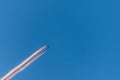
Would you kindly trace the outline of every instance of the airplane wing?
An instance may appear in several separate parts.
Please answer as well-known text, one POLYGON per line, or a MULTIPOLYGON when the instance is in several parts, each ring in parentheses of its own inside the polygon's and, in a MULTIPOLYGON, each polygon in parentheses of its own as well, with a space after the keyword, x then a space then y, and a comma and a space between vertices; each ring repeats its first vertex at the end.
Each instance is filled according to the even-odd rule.
POLYGON ((1 80, 9 80, 13 78, 15 76, 26 68, 32 63, 36 60, 46 52, 48 48, 48 46, 44 45, 46 46, 44 46, 35 52, 25 60, 17 66, 14 68, 4 76, 0 79, 1 80))

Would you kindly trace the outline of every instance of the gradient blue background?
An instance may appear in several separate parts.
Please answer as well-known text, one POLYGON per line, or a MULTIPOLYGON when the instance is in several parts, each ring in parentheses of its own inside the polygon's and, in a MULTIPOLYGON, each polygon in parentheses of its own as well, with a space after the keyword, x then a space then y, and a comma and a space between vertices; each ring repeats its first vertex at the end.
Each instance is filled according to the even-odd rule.
POLYGON ((0 0, 0 77, 1 77, 19 63, 39 48, 45 44, 49 44, 50 47, 47 53, 25 70, 14 78, 13 80, 120 80, 120 9, 119 0, 0 0))

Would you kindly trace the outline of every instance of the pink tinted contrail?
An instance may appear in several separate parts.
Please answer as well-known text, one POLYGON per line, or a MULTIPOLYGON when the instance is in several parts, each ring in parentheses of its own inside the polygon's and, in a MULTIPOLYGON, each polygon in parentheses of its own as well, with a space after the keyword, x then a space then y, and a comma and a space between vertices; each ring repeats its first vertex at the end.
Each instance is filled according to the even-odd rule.
POLYGON ((29 57, 17 66, 14 68, 9 72, 2 78, 0 80, 9 80, 13 78, 15 76, 22 71, 32 63, 46 52, 48 48, 48 46, 44 45, 46 46, 44 46, 35 52, 29 57))

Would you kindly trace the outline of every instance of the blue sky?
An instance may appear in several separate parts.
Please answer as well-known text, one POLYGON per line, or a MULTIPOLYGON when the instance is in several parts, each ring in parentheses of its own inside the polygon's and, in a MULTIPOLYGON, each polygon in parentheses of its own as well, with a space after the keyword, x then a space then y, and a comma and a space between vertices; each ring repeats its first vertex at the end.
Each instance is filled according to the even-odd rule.
POLYGON ((14 78, 13 80, 120 80, 120 57, 119 59, 120 53, 120 36, 119 38, 120 32, 120 10, 119 12, 120 7, 119 3, 120 1, 116 0, 59 0, 0 0, 0 77, 1 77, 10 70, 35 51, 45 44, 48 44, 50 47, 46 54, 39 59, 35 62, 29 67, 14 78))

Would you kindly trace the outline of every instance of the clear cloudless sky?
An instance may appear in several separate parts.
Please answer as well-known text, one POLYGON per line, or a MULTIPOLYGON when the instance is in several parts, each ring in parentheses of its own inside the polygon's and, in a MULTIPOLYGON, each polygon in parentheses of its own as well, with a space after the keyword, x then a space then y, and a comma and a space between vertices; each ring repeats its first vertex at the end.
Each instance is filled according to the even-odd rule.
POLYGON ((15 80, 120 80, 120 9, 119 0, 0 0, 0 77, 1 77, 35 51, 47 43, 50 47, 46 54, 40 58, 30 66, 22 72, 12 79, 15 80))

